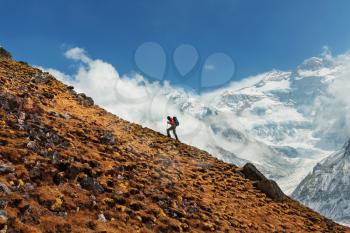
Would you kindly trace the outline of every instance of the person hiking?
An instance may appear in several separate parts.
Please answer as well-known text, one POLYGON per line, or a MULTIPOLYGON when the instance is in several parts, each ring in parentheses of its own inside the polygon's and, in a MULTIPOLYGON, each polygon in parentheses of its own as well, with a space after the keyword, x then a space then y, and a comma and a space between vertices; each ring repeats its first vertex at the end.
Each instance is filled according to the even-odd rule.
POLYGON ((177 135, 176 132, 176 128, 179 124, 177 119, 178 118, 174 117, 167 116, 167 120, 168 120, 167 124, 170 124, 170 126, 167 130, 167 136, 170 137, 171 137, 170 135, 170 131, 173 131, 174 137, 175 135, 176 140, 179 140, 177 135))

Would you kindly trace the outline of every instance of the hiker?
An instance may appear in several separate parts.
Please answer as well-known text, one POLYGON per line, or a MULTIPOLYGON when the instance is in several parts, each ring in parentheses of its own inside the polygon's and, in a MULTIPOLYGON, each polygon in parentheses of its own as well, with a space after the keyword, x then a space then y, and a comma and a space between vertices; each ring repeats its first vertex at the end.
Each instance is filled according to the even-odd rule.
POLYGON ((170 135, 170 131, 173 131, 174 137, 175 135, 176 140, 179 140, 176 133, 176 128, 179 124, 179 123, 176 117, 175 116, 173 117, 167 116, 167 120, 168 120, 167 124, 170 124, 170 126, 167 130, 167 136, 170 137, 171 137, 170 135))

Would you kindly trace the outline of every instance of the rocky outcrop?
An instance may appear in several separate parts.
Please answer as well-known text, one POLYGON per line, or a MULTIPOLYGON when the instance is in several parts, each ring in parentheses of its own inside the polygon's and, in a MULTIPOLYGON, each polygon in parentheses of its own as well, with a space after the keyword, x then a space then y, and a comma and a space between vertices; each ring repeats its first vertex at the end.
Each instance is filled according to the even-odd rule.
POLYGON ((4 49, 5 48, 0 47, 0 60, 3 59, 11 59, 12 57, 10 53, 4 49))
POLYGON ((286 196, 275 181, 267 179, 253 164, 249 163, 248 163, 243 167, 242 172, 246 178, 251 180, 255 182, 254 184, 257 189, 258 189, 267 195, 267 196, 275 201, 281 202, 285 200, 286 196))
POLYGON ((81 93, 77 95, 77 97, 79 101, 83 106, 87 106, 87 107, 95 105, 94 104, 94 102, 92 98, 87 96, 83 93, 81 93))

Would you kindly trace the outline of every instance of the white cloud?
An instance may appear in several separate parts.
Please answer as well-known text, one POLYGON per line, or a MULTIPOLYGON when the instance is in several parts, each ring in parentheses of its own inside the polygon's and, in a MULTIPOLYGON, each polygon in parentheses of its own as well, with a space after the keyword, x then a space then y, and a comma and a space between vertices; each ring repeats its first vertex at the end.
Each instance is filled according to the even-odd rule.
POLYGON ((87 63, 91 62, 91 59, 87 56, 86 52, 83 48, 75 47, 70 49, 65 52, 65 57, 69 59, 72 59, 76 61, 81 61, 87 63))
POLYGON ((350 136, 350 53, 346 53, 336 57, 332 57, 331 60, 339 67, 341 67, 332 80, 328 88, 326 96, 322 96, 318 98, 315 107, 317 112, 315 115, 315 120, 318 126, 315 131, 315 134, 321 135, 326 140, 332 139, 341 143, 345 142, 350 136))

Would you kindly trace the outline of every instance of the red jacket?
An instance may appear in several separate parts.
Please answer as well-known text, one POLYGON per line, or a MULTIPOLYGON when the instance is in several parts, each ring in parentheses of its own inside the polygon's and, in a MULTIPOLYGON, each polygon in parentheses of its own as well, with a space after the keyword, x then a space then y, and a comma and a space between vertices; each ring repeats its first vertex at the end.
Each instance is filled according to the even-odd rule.
POLYGON ((176 127, 176 124, 173 118, 170 118, 170 120, 168 122, 170 125, 176 127))

